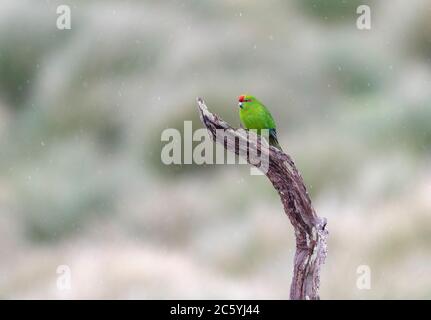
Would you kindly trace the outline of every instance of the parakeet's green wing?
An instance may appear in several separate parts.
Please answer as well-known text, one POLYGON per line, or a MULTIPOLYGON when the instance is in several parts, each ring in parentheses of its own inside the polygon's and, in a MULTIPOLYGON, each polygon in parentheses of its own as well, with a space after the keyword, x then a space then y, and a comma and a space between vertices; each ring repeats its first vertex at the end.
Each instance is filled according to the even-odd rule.
POLYGON ((275 129, 276 127, 275 122, 272 116, 266 107, 260 104, 257 104, 250 107, 250 110, 244 111, 240 111, 240 116, 241 120, 246 128, 251 129, 275 129))
POLYGON ((267 108, 263 105, 262 104, 262 108, 264 115, 263 117, 265 121, 265 125, 264 123, 265 128, 270 129, 275 129, 276 127, 275 121, 274 120, 271 114, 267 108))
POLYGON ((274 146, 281 150, 283 150, 282 149, 278 141, 275 122, 271 114, 267 108, 263 105, 261 104, 261 108, 260 116, 262 128, 269 129, 269 143, 274 146))

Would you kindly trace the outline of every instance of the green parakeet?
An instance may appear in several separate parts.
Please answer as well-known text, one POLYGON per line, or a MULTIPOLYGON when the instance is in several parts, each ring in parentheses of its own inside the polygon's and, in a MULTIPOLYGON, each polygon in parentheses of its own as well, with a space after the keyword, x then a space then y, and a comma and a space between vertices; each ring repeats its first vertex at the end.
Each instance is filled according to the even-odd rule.
POLYGON ((259 135, 261 129, 269 129, 269 144, 281 150, 282 150, 278 142, 276 130, 276 125, 274 120, 271 114, 267 108, 258 100, 254 96, 248 95, 240 95, 239 98, 239 114, 241 121, 243 125, 246 129, 256 129, 259 135))

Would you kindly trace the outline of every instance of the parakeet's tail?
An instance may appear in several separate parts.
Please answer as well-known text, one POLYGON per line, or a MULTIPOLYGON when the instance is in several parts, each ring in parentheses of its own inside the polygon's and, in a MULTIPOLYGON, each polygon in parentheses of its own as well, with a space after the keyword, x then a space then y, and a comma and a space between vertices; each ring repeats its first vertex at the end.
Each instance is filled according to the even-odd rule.
POLYGON ((270 129, 269 133, 269 144, 277 148, 282 151, 284 151, 283 150, 278 141, 277 134, 275 129, 270 129))
POLYGON ((279 143, 277 139, 270 136, 269 141, 270 145, 271 145, 277 148, 281 151, 283 151, 283 150, 279 143))

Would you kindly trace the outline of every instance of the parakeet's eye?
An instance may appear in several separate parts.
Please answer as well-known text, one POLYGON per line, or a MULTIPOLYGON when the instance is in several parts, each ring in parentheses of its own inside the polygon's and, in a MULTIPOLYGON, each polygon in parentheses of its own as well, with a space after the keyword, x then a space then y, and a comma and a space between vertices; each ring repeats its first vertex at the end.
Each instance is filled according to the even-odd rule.
POLYGON ((249 99, 244 99, 244 102, 251 102, 253 100, 249 99))

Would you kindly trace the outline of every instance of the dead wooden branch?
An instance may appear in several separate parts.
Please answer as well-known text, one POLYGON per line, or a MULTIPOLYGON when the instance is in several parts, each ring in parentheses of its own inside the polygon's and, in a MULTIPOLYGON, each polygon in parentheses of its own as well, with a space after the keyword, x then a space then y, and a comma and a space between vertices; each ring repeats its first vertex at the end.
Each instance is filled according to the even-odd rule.
POLYGON ((290 293, 290 299, 319 299, 320 269, 326 258, 326 240, 328 233, 326 229, 326 219, 318 217, 313 208, 307 191, 302 178, 291 157, 287 154, 266 143, 265 139, 256 136, 250 140, 250 134, 244 129, 234 129, 219 117, 209 111, 203 99, 197 98, 201 120, 214 140, 224 145, 225 149, 245 157, 247 162, 257 167, 261 165, 262 157, 252 156, 261 153, 268 155, 269 162, 265 174, 278 192, 287 215, 295 230, 296 242, 296 250, 294 262, 293 278, 290 293), (227 139, 220 140, 217 134, 218 130, 223 130, 227 139), (253 147, 255 152, 250 152, 253 147))

